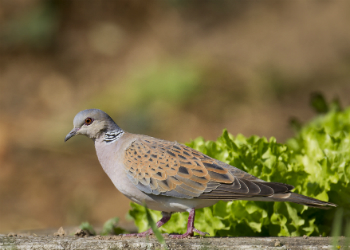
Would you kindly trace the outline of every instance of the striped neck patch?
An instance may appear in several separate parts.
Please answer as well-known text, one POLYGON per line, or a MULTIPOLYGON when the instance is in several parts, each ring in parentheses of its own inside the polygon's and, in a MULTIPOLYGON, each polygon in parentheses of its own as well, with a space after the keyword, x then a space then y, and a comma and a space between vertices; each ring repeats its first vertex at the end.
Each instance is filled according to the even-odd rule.
POLYGON ((116 131, 107 132, 105 133, 105 137, 103 141, 107 142, 105 143, 110 143, 115 141, 119 139, 124 133, 124 131, 120 130, 116 131))

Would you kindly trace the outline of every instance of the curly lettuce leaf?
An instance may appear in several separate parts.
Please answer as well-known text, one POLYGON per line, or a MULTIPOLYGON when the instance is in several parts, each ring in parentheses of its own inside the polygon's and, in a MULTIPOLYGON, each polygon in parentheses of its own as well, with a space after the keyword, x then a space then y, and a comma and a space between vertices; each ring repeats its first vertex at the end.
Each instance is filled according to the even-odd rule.
MULTIPOLYGON (((275 138, 266 139, 265 137, 252 136, 248 138, 240 134, 235 137, 224 130, 222 135, 215 141, 207 141, 200 137, 187 144, 187 145, 208 155, 245 171, 266 181, 289 183, 295 187, 294 192, 338 204, 344 211, 344 216, 350 216, 350 190, 349 186, 350 178, 350 108, 341 112, 335 109, 315 119, 301 128, 297 135, 289 140, 284 144, 277 143, 275 138)), ((293 203, 243 201, 239 200, 227 202, 221 201, 210 207, 196 210, 195 227, 201 231, 208 232, 212 236, 291 236, 314 235, 329 235, 332 223, 336 209, 324 210, 308 207, 293 203)), ((167 233, 184 233, 186 229, 188 213, 175 213, 170 221, 161 227, 161 231, 167 233)), ((129 212, 141 232, 148 228, 144 207, 132 203, 132 210, 129 212)), ((155 220, 162 218, 159 211, 150 211, 155 220)))

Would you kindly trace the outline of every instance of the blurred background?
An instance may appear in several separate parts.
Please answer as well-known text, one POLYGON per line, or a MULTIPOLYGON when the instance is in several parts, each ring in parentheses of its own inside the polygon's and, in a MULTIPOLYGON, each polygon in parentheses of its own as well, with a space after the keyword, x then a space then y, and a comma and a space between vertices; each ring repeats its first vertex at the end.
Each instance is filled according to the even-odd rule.
POLYGON ((63 139, 71 129, 73 117, 82 109, 99 108, 109 113, 122 128, 129 132, 140 133, 184 143, 199 136, 212 140, 219 136, 226 127, 231 134, 274 136, 281 143, 294 134, 288 122, 294 116, 305 123, 314 115, 309 103, 311 93, 322 92, 329 101, 337 97, 344 107, 350 104, 350 1, 203 1, 167 0, 157 1, 103 0, 99 1, 31 0, 0 0, 0 232, 77 225, 86 220, 97 226, 116 215, 125 223, 130 201, 116 190, 98 163, 92 141, 84 137, 77 137, 64 144, 63 139))

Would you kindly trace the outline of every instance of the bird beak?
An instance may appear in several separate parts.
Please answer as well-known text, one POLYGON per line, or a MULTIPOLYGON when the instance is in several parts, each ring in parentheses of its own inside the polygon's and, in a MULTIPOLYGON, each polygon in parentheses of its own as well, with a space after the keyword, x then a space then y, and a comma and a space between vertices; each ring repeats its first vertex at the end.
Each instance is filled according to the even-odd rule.
POLYGON ((71 137, 75 136, 77 132, 79 129, 80 128, 73 128, 67 135, 64 140, 65 142, 71 138, 71 137))

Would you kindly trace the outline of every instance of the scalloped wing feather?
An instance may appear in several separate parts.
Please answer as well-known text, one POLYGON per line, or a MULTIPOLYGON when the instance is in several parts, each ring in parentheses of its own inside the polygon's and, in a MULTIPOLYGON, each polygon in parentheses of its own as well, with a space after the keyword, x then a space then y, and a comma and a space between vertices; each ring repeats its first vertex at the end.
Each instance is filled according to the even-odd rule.
POLYGON ((142 191, 148 194, 171 196, 179 198, 185 198, 190 199, 194 198, 211 199, 234 199, 238 197, 270 196, 276 193, 285 193, 294 187, 279 183, 271 183, 265 182, 243 171, 224 163, 209 157, 195 150, 184 145, 172 142, 145 136, 134 141, 125 151, 124 164, 126 173, 131 182, 142 191))
POLYGON ((135 141, 126 149, 124 163, 128 178, 141 190, 146 193, 159 195, 158 194, 173 196, 181 198, 190 198, 197 197, 207 190, 209 182, 214 181, 218 183, 232 183, 234 179, 233 175, 226 169, 215 164, 216 160, 210 158, 190 148, 180 144, 151 138, 139 139, 135 141))

